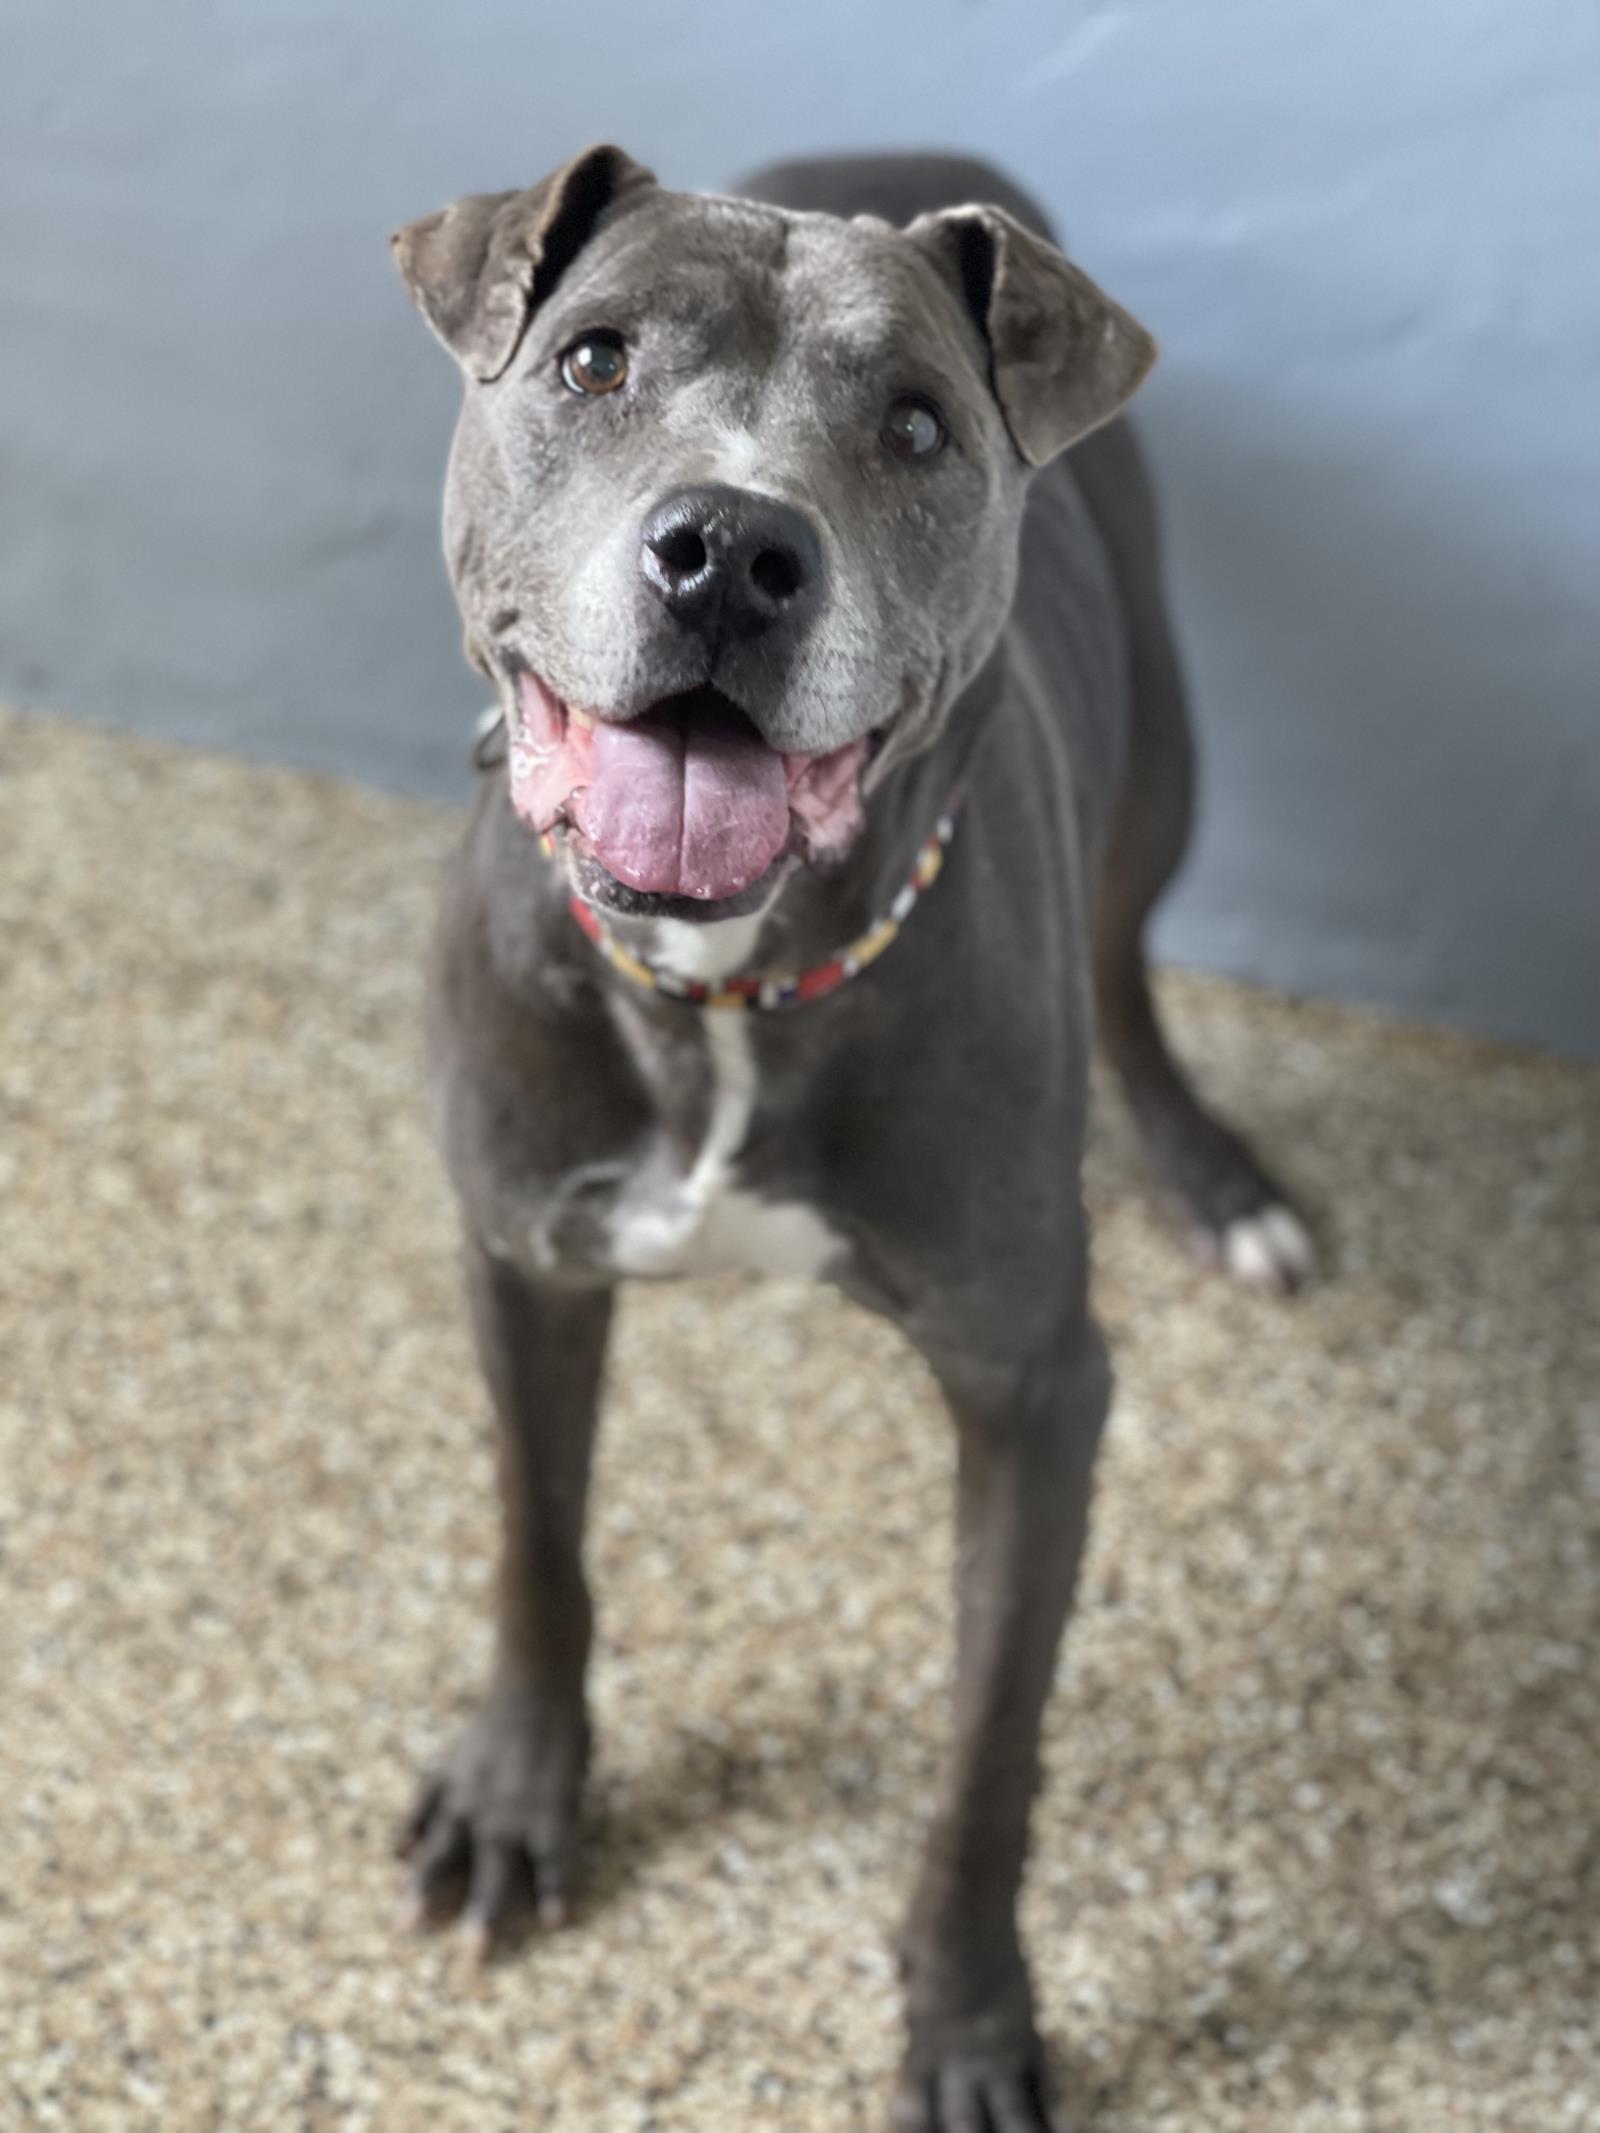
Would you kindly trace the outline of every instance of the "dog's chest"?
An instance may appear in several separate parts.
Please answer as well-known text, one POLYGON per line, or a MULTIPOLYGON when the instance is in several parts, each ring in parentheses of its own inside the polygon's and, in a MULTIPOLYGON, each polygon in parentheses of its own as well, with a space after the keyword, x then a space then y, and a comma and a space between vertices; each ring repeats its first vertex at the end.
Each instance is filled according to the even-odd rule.
MULTIPOLYGON (((710 1085, 703 1136, 690 1156, 663 1134, 622 1181, 607 1220, 607 1253, 612 1269, 623 1275, 708 1274, 743 1270, 815 1278, 838 1262, 843 1241, 816 1207, 752 1190, 740 1166, 759 1098, 758 1073, 749 1016, 739 1011, 704 1009, 700 1013, 710 1085)), ((717 975, 715 941, 702 941, 722 928, 674 929, 695 939, 676 943, 686 975, 717 975)))
POLYGON ((743 1270, 816 1278, 839 1257, 840 1240, 822 1215, 803 1202, 769 1199, 747 1187, 738 1163, 754 1112, 757 1090, 750 1032, 743 1014, 708 1012, 706 1029, 712 1080, 709 1122, 703 1143, 686 1168, 665 1145, 652 1150, 622 1184, 608 1221, 609 1258, 616 1272, 629 1275, 704 1274, 743 1270))

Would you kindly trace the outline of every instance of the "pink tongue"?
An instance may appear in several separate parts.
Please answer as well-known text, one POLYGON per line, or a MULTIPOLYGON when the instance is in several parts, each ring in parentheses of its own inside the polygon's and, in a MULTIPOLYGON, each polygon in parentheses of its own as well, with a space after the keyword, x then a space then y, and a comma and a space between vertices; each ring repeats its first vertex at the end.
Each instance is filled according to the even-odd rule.
POLYGON ((788 842, 789 814, 783 760, 732 707, 698 696, 688 706, 653 712, 625 724, 599 723, 593 728, 592 778, 579 803, 580 824, 603 865, 622 882, 641 890, 713 900, 735 895, 763 875, 788 842))

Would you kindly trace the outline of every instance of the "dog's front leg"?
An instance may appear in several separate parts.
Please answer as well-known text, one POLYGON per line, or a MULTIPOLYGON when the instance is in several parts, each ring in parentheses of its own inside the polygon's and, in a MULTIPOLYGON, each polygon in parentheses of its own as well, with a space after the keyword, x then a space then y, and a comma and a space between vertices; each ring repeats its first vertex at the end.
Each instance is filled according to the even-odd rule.
POLYGON ((916 2133, 1047 2133, 1054 2125, 1016 1913, 1038 1770, 1041 1719, 1084 1545, 1092 1465, 1109 1400, 1109 1371, 1101 1338, 1086 1316, 1075 1315, 1034 1358, 1003 1367, 932 1354, 958 1427, 957 1669, 954 1748, 902 1946, 910 2042, 893 2122, 916 2133))
POLYGON ((422 1792, 402 1838, 418 1911, 435 1920, 459 1907, 482 1952, 486 1954, 517 1912, 535 1908, 542 1922, 559 1923, 572 1899, 579 1803, 589 1746, 585 1682, 592 1630, 592 1608, 582 1561, 583 1531, 601 1375, 612 1301, 610 1290, 570 1289, 535 1281, 468 1241, 467 1283, 475 1336, 495 1415, 503 1523, 497 1590, 495 1658, 488 1693, 422 1792))

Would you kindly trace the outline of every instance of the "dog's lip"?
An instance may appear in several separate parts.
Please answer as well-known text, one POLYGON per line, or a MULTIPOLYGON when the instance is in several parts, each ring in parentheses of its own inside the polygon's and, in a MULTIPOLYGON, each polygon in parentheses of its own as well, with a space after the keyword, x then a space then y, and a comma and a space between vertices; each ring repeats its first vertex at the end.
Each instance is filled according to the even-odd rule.
MULTIPOLYGON (((538 691, 548 707, 559 715, 561 721, 591 732, 600 724, 626 724, 660 710, 682 696, 698 693, 698 689, 676 690, 644 702, 637 710, 619 714, 584 706, 559 694, 550 684, 525 667, 514 670, 516 679, 538 691)), ((773 749, 789 764, 801 765, 822 761, 857 744, 853 741, 816 751, 773 749)), ((508 724, 513 734, 528 731, 530 722, 521 687, 515 688, 508 724)), ((888 738, 889 728, 887 724, 872 727, 859 739, 865 741, 868 761, 875 757, 888 738)), ((724 700, 748 718, 747 707, 718 684, 699 684, 724 700)))

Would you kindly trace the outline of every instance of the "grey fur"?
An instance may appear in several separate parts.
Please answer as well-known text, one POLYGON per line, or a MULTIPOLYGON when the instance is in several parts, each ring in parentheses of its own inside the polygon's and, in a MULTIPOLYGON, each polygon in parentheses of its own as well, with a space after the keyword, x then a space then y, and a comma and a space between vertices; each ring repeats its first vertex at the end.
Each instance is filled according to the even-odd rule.
MULTIPOLYGON (((1043 216, 993 171, 933 156, 790 165, 723 199, 591 187, 592 221, 493 377, 477 331, 446 494, 446 548, 473 655, 509 698, 521 663, 600 716, 620 719, 708 678, 705 657, 639 588, 638 526, 655 500, 685 483, 716 480, 725 437, 747 433, 762 482, 808 512, 824 543, 827 597, 795 642, 720 647, 711 671, 776 747, 818 751, 881 727, 862 837, 834 871, 790 866, 760 927, 755 965, 790 970, 823 959, 881 914, 950 794, 965 795, 945 873, 886 956, 825 1000, 747 1023, 756 1083, 736 1184, 758 1206, 812 1209, 834 1243, 829 1275, 917 1343, 946 1391, 958 1432, 961 1624, 954 1748, 903 1943, 909 2037, 896 2124, 955 2133, 970 2106, 1026 2131, 1052 2124, 1015 1913, 1043 1705, 1080 1552, 1110 1377, 1089 1309, 1080 1174, 1095 1009, 1165 1196, 1198 1244, 1219 1255, 1281 1199, 1240 1140, 1202 1110, 1167 1053, 1145 983, 1141 928, 1186 838, 1192 766, 1179 677, 1162 608, 1150 494, 1127 426, 1115 421, 1038 472, 1030 462, 1109 418, 1150 357, 1148 340, 1045 241, 1043 216), (559 385, 559 352, 600 324, 626 332, 636 364, 628 396, 586 403, 559 385), (889 460, 877 435, 888 398, 914 388, 941 400, 955 443, 929 467, 889 460)), ((538 852, 497 778, 488 780, 445 895, 431 981, 430 1046, 439 1137, 462 1207, 475 1327, 499 1421, 507 1511, 496 1676, 483 1710, 425 1797, 413 1830, 419 1892, 431 1903, 469 1854, 468 1911, 492 1937, 519 1877, 565 1900, 587 1733, 583 1506, 621 1210, 682 1186, 713 1128, 717 1060, 706 1014, 644 991, 603 964, 569 917, 567 879, 538 852)), ((431 314, 477 320, 482 289, 426 290, 431 314)), ((661 928, 648 910, 611 921, 648 952, 661 928)))

